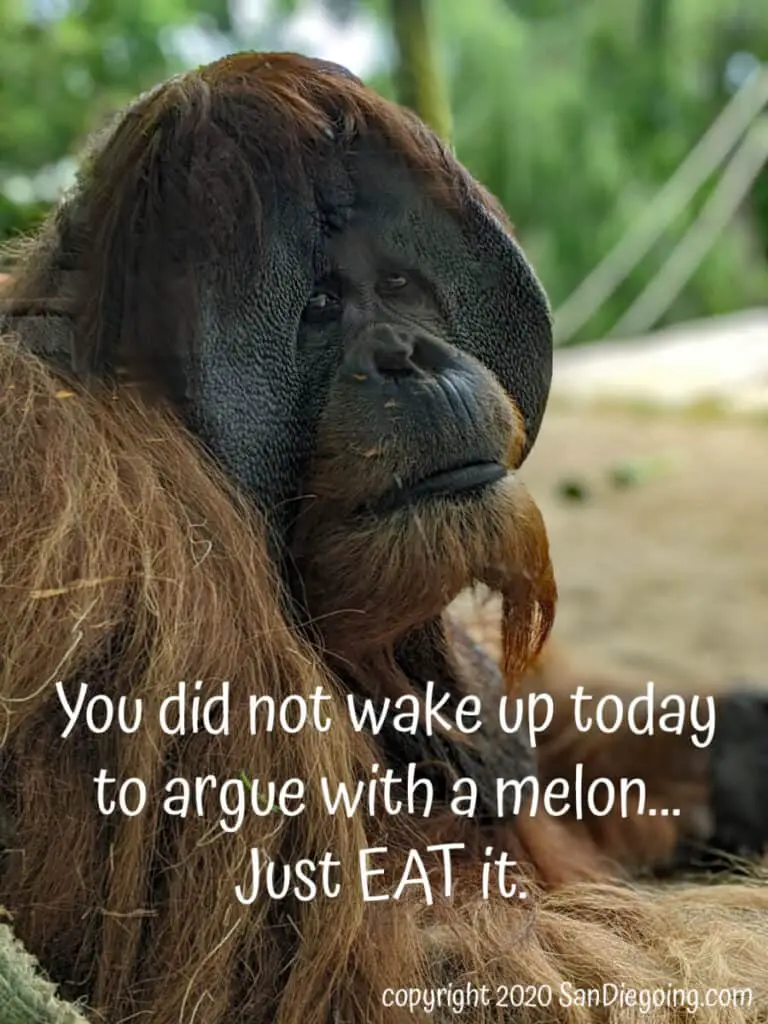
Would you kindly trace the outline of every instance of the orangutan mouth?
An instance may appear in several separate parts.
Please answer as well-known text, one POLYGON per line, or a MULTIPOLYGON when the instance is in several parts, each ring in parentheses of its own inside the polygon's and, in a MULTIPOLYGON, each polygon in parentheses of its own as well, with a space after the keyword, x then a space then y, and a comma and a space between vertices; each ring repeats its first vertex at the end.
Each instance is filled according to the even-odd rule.
POLYGON ((508 471, 501 463, 494 461, 482 461, 439 472, 407 485, 401 485, 389 491, 377 505, 377 511, 391 510, 415 503, 420 500, 441 496, 453 496, 483 489, 506 476, 508 471))

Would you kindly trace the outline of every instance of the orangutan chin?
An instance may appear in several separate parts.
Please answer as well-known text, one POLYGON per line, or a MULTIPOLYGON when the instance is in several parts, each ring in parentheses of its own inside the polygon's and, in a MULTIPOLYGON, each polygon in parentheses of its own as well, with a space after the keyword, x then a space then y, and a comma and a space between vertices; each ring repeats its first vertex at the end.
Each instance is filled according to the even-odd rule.
MULTIPOLYGON (((240 54, 171 80, 138 99, 91 145, 77 185, 17 257, 5 294, 0 376, 0 634, 4 718, 0 768, 0 902, 13 911, 15 931, 69 998, 81 998, 106 1024, 393 1024, 456 1019, 454 994, 471 983, 487 991, 462 1009, 466 1022, 634 1021, 630 1002, 584 1004, 569 992, 606 985, 701 994, 695 1019, 665 996, 644 1021, 764 1021, 768 1013, 768 894, 753 878, 727 884, 640 888, 619 873, 669 858, 686 838, 711 838, 740 824, 721 766, 760 755, 765 736, 726 729, 718 745, 697 752, 681 737, 573 736, 568 727, 568 676, 560 677, 556 716, 544 746, 534 751, 521 731, 507 734, 488 716, 469 734, 455 732, 464 697, 525 694, 550 682, 528 674, 553 624, 556 593, 543 520, 516 476, 539 431, 551 382, 551 324, 547 300, 498 206, 415 116, 379 97, 341 67, 289 54, 240 54), (682 810, 663 826, 640 816, 583 824, 497 803, 495 779, 570 777, 578 763, 603 776, 646 775, 652 795, 682 810), (202 680, 212 691, 229 681, 230 733, 164 731, 151 714, 134 733, 69 724, 65 709, 82 691, 157 705, 181 680, 202 680), (160 798, 172 779, 238 780, 307 781, 302 814, 249 812, 228 832, 216 807, 179 817, 163 812, 160 798), (388 770, 403 780, 413 764, 437 794, 430 814, 328 814, 317 784, 353 786, 388 770), (319 689, 330 697, 331 730, 248 728, 251 696, 311 698, 319 689), (407 698, 424 711, 429 683, 448 695, 440 728, 356 730, 346 710, 407 698), (252 892, 255 850, 259 864, 335 863, 334 894, 252 892), (498 596, 498 658, 474 645, 447 606, 477 584, 498 596), (140 777, 151 795, 142 813, 101 813, 93 784, 102 771, 120 783, 140 777), (483 891, 485 865, 502 853, 525 900, 483 891), (414 850, 439 895, 432 903, 400 882, 414 850), (359 852, 380 850, 377 893, 390 899, 362 899, 359 852), (457 778, 477 791, 472 814, 452 814, 449 802, 457 778), (708 990, 749 986, 752 1000, 706 1004, 708 990), (447 843, 454 855, 452 896, 439 896, 447 843), (396 994, 441 991, 440 1004, 396 994)), ((765 808, 746 814, 757 848, 764 838, 765 808)))

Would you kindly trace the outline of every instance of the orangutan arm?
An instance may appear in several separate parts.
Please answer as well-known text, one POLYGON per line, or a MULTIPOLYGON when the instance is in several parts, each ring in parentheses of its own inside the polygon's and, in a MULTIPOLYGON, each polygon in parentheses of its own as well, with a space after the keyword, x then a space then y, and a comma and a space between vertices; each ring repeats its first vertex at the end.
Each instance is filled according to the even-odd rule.
MULTIPOLYGON (((643 734, 646 687, 633 678, 577 670, 556 645, 550 644, 515 692, 519 695, 546 693, 554 699, 554 719, 537 738, 537 761, 542 787, 557 779, 567 780, 571 792, 578 781, 583 791, 600 779, 610 780, 617 792, 623 780, 641 779, 645 788, 645 807, 642 813, 630 794, 627 809, 619 807, 605 816, 586 815, 580 822, 567 815, 559 820, 608 859, 633 872, 677 870, 717 864, 718 855, 753 855, 762 853, 768 838, 768 700, 764 691, 734 686, 712 695, 712 732, 704 729, 707 695, 682 692, 687 715, 694 698, 699 697, 700 746, 692 742, 690 722, 680 733, 659 730, 659 718, 671 708, 662 704, 673 690, 653 684, 651 710, 654 721, 654 734, 643 734), (614 732, 577 728, 573 695, 580 691, 584 695, 581 705, 585 716, 592 716, 602 698, 607 698, 607 721, 612 721, 613 696, 620 698, 625 712, 624 723, 614 732), (638 713, 634 730, 627 725, 626 710, 635 698, 638 713)), ((497 602, 462 600, 456 604, 460 620, 474 640, 498 662, 502 656, 497 602)))
POLYGON ((675 692, 655 684, 617 683, 609 677, 581 676, 567 669, 559 658, 546 653, 527 684, 553 696, 556 708, 555 720, 543 736, 539 751, 539 768, 544 778, 573 777, 578 765, 582 766, 584 786, 600 778, 610 779, 618 789, 622 779, 640 778, 645 785, 646 803, 644 813, 639 813, 636 802, 624 816, 618 811, 605 817, 590 817, 583 823, 602 850, 630 869, 663 869, 712 865, 719 854, 749 856, 762 853, 768 839, 768 740, 768 704, 765 693, 732 687, 714 695, 675 692), (626 712, 634 699, 638 713, 634 728, 626 723, 611 734, 594 728, 580 732, 574 722, 574 702, 571 696, 580 689, 589 698, 583 706, 593 708, 605 697, 611 709, 618 695, 626 712), (685 720, 679 732, 662 731, 659 724, 665 714, 673 721, 677 706, 684 707, 685 720), (707 700, 712 714, 706 728, 696 730, 687 717, 696 701, 700 725, 708 721, 707 700), (648 729, 645 707, 650 707, 652 734, 648 729))

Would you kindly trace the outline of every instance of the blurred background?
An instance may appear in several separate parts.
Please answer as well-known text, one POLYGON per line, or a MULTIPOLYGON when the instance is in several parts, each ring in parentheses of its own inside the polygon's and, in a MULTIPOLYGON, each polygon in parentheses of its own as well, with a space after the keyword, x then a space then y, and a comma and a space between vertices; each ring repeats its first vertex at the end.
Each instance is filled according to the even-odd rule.
POLYGON ((557 632, 571 647, 642 676, 672 682, 686 674, 694 684, 740 674, 768 675, 768 5, 765 0, 0 0, 0 242, 34 226, 74 174, 78 152, 88 132, 131 97, 169 75, 239 49, 292 49, 343 63, 385 95, 411 106, 453 145, 460 160, 500 198, 553 303, 558 347, 552 403, 525 475, 548 520, 562 596, 557 632))

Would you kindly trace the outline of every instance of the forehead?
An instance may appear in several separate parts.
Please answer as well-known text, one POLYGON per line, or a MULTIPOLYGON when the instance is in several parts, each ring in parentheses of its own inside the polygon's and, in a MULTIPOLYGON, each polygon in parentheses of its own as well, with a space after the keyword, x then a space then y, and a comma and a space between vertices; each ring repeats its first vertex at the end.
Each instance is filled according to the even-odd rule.
POLYGON ((354 272, 385 264, 395 257, 401 266, 403 259, 412 266, 434 262, 435 246, 440 249, 462 250, 463 259, 473 260, 463 241, 464 230, 459 214, 447 204, 434 185, 405 164, 396 154, 382 145, 354 152, 345 162, 351 188, 343 219, 328 233, 325 244, 326 252, 334 262, 354 272))
MULTIPOLYGON (((425 213, 440 210, 447 212, 453 206, 458 211, 458 204, 455 197, 447 198, 443 182, 414 168, 384 139, 372 132, 364 138, 359 138, 346 156, 345 162, 354 190, 354 207, 368 218, 397 219, 408 211, 425 213)), ((457 164, 457 178, 460 171, 457 164)))
POLYGON ((358 278, 389 269, 414 269, 419 257, 419 232, 414 230, 412 211, 400 204, 391 208, 379 207, 369 215, 356 209, 342 229, 333 232, 327 240, 325 248, 328 257, 335 270, 351 278, 358 278))

